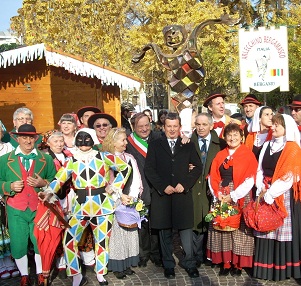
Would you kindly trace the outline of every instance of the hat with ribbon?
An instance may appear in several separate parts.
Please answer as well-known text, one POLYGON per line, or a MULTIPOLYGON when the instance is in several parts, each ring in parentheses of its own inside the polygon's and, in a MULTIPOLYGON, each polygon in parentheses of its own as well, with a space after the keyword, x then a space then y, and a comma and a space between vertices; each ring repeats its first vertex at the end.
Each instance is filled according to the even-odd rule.
POLYGON ((224 94, 212 94, 208 96, 205 100, 203 104, 204 107, 208 108, 208 106, 209 102, 215 98, 220 97, 224 98, 227 96, 224 94))
POLYGON ((242 105, 250 103, 252 103, 256 105, 260 106, 263 104, 257 99, 256 95, 252 94, 248 94, 242 101, 240 104, 242 105))
POLYGON ((116 119, 112 116, 108 114, 104 113, 96 113, 92 115, 91 115, 88 120, 88 127, 94 129, 94 124, 97 119, 102 118, 107 119, 110 123, 112 126, 112 128, 117 127, 117 123, 116 119))
POLYGON ((90 111, 91 111, 95 113, 100 113, 101 111, 98 107, 92 106, 86 106, 81 108, 76 112, 78 113, 76 113, 79 120, 82 125, 83 121, 82 123, 81 118, 83 116, 85 112, 90 111))
POLYGON ((24 124, 22 125, 18 128, 18 132, 10 132, 13 134, 21 136, 33 136, 41 134, 36 132, 36 128, 33 125, 29 124, 24 124))
POLYGON ((297 95, 293 98, 293 100, 291 104, 288 104, 288 106, 293 107, 301 107, 301 94, 297 95))

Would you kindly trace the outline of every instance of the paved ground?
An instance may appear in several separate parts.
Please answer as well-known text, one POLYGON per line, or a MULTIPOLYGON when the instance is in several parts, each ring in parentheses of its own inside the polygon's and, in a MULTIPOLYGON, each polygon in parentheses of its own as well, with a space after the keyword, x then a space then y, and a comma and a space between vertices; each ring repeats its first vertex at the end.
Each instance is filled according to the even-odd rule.
MULTIPOLYGON (((163 268, 154 266, 150 261, 146 268, 132 268, 137 273, 122 280, 117 280, 111 271, 106 277, 106 278, 110 285, 127 286, 133 285, 154 286, 160 285, 181 286, 185 285, 214 286, 254 286, 267 285, 272 286, 277 285, 287 286, 300 285, 293 279, 277 282, 253 279, 249 277, 244 270, 241 277, 235 277, 230 276, 224 277, 219 277, 218 274, 219 269, 203 265, 199 268, 200 276, 199 278, 193 279, 189 278, 184 269, 183 269, 178 266, 175 268, 176 278, 168 280, 163 276, 163 268)), ((50 286, 72 286, 71 278, 61 280, 57 277, 55 277, 50 286)), ((19 286, 20 278, 12 278, 14 279, 2 280, 0 282, 0 286, 19 286)), ((99 285, 95 275, 90 269, 86 273, 88 280, 87 286, 91 285, 99 285)), ((54 272, 52 276, 55 276, 54 272)), ((34 276, 32 276, 33 280, 34 276)))

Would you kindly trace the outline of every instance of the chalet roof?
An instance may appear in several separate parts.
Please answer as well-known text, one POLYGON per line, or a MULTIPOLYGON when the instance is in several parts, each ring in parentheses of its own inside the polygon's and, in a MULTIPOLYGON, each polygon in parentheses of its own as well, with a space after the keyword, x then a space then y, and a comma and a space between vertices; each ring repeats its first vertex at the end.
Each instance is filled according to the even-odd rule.
POLYGON ((116 84, 122 89, 131 89, 135 88, 139 91, 142 80, 105 66, 100 65, 94 62, 89 61, 82 58, 61 52, 52 50, 48 48, 43 44, 35 44, 37 45, 28 46, 3 52, 0 55, 0 68, 4 67, 5 68, 12 65, 15 66, 21 63, 23 63, 37 59, 45 58, 47 64, 51 66, 61 67, 73 74, 92 78, 95 77, 101 80, 103 84, 112 85, 116 84))

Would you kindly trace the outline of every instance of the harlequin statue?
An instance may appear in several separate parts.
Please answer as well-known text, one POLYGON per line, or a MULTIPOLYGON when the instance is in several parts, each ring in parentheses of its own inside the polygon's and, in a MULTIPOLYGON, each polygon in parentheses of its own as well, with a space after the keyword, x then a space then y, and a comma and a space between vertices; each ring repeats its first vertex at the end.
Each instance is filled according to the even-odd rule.
POLYGON ((191 108, 193 97, 198 91, 200 85, 205 76, 205 72, 202 60, 197 48, 197 38, 203 28, 208 25, 213 24, 221 24, 232 25, 237 24, 239 20, 230 18, 226 13, 218 19, 210 19, 203 22, 194 28, 190 35, 188 37, 188 33, 184 27, 180 25, 172 25, 164 27, 163 32, 165 45, 174 49, 174 54, 164 54, 155 43, 150 43, 144 46, 141 52, 132 58, 132 63, 138 63, 145 55, 146 51, 153 49, 159 61, 163 67, 170 71, 170 75, 168 79, 171 90, 177 93, 172 98, 172 102, 179 113, 186 108, 191 108))

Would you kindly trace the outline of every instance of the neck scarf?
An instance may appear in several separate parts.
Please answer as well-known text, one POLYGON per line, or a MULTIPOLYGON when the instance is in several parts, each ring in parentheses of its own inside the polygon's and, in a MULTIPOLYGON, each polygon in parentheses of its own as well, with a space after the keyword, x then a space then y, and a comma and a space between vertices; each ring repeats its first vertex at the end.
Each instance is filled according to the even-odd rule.
POLYGON ((36 155, 37 154, 32 153, 25 155, 26 154, 19 153, 18 156, 22 158, 22 163, 26 171, 28 171, 30 167, 30 160, 31 160, 35 159, 36 155))
POLYGON ((146 157, 147 153, 148 145, 148 143, 141 138, 134 132, 128 136, 128 140, 139 153, 144 157, 146 157))

